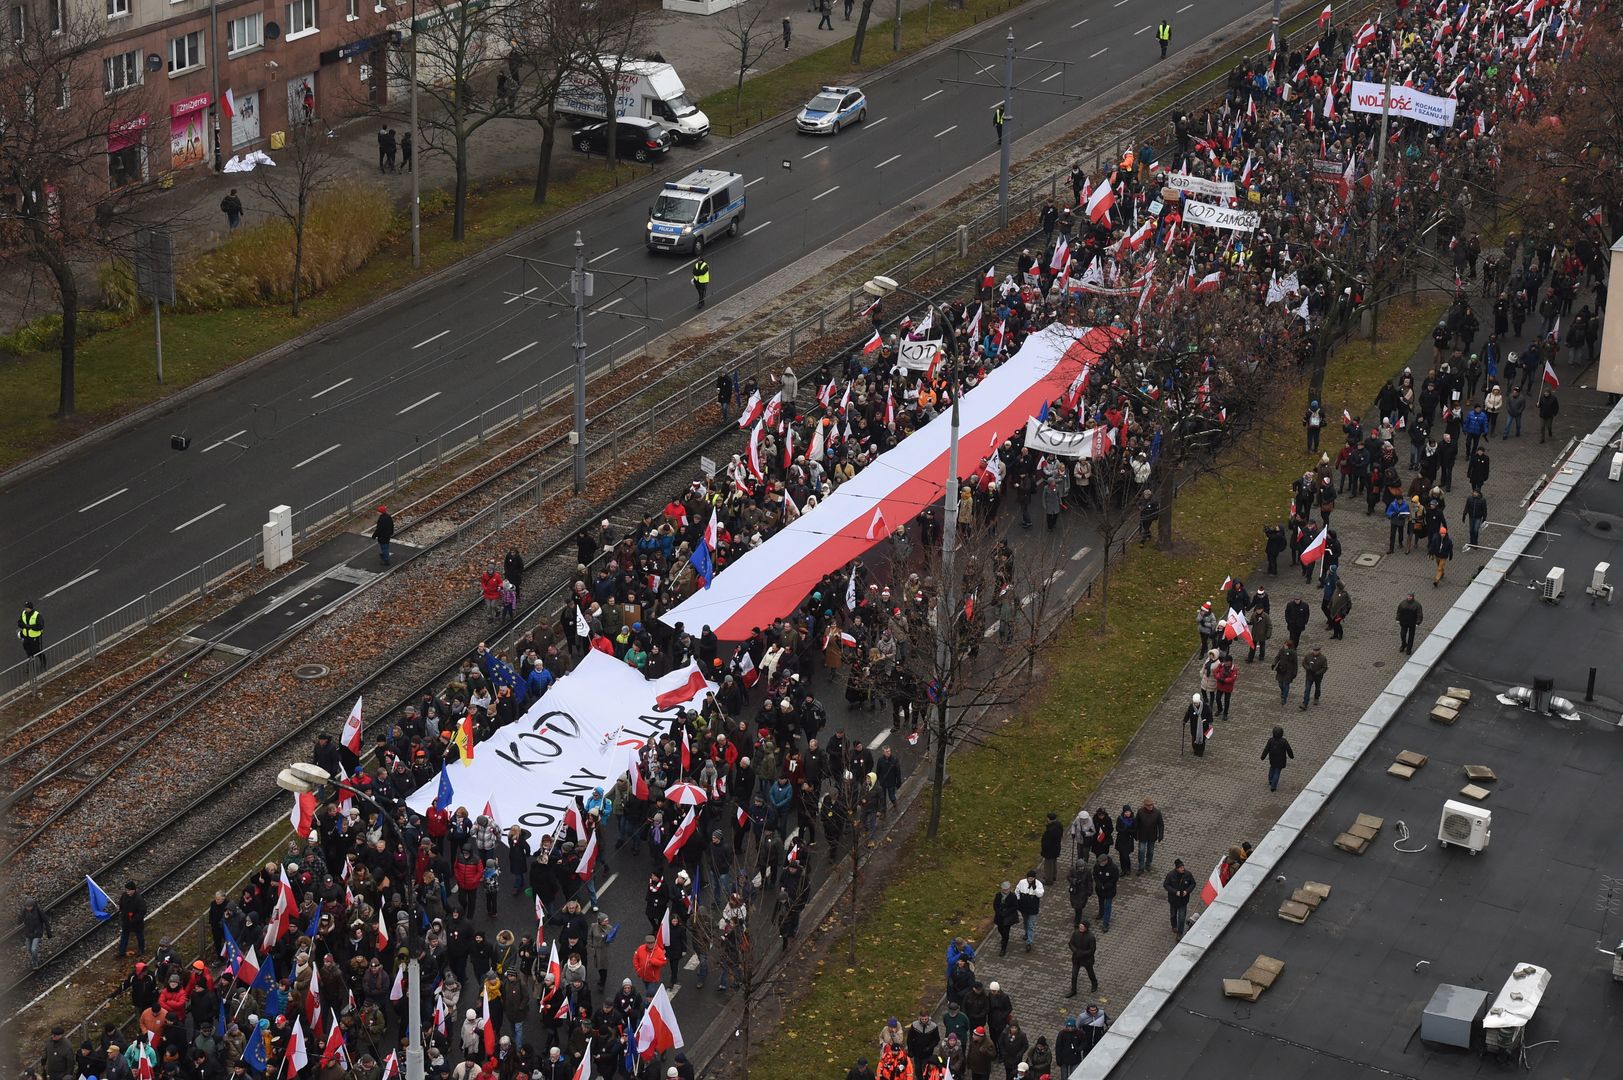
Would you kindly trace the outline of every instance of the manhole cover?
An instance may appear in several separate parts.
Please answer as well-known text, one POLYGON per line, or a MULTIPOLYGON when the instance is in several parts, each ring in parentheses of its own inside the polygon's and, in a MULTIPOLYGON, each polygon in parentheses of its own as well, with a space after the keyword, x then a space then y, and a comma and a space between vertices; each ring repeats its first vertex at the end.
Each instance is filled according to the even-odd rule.
POLYGON ((328 666, 317 664, 307 664, 297 667, 294 672, 295 677, 304 680, 315 680, 326 676, 329 671, 328 666))
POLYGON ((1361 567, 1374 567, 1382 560, 1383 556, 1377 553, 1365 552, 1355 557, 1354 564, 1361 567))
POLYGON ((1386 666, 1386 661, 1374 661, 1371 667, 1378 668, 1382 668, 1386 666))

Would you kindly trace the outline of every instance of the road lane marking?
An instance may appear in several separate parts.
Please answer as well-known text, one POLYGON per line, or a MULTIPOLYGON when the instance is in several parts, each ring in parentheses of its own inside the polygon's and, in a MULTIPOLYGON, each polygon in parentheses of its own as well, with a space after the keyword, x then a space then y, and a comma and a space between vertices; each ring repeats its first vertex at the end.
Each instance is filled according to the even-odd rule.
POLYGON ((872 750, 877 750, 888 738, 892 731, 887 728, 882 730, 868 742, 867 747, 872 750))
POLYGON ((743 235, 749 236, 773 223, 770 219, 747 230, 743 235))
POLYGON ((600 897, 609 889, 619 876, 618 872, 614 872, 607 878, 602 886, 598 888, 597 895, 600 897))
POLYGON ((889 116, 885 116, 871 121, 867 121, 864 126, 868 129, 871 129, 884 122, 889 116))
POLYGON ((592 264, 619 251, 620 247, 616 246, 588 260, 588 264, 592 264))
POLYGON ((1077 551, 1070 559, 1074 562, 1081 562, 1091 551, 1091 547, 1085 546, 1077 551))
POLYGON ((171 529, 171 533, 176 533, 210 516, 226 506, 228 504, 222 503, 171 529))
POLYGON ((83 513, 95 508, 127 492, 130 488, 124 487, 93 502, 81 508, 78 512, 83 513))
POLYGON ((1089 59, 1094 59, 1102 55, 1109 50, 1107 46, 1090 55, 1089 59))
POLYGON ((924 101, 928 101, 944 92, 944 88, 940 88, 925 96, 920 100, 924 101))
POLYGON ((839 190, 839 184, 813 197, 812 201, 817 201, 826 196, 838 190, 839 190))
POLYGON ((1062 571, 1056 570, 1046 578, 1046 584, 1051 586, 1060 579, 1063 575, 1062 571))
POLYGON ((419 349, 440 339, 452 332, 448 329, 414 345, 412 349, 419 349))
POLYGON ((671 270, 667 272, 665 276, 670 276, 677 273, 690 269, 690 264, 686 263, 682 263, 671 270))
POLYGON ((761 182, 766 178, 763 176, 749 181, 746 184, 746 189, 749 187, 761 182))
POLYGON ((48 599, 85 580, 99 573, 101 568, 97 568, 92 570, 77 577, 49 592, 44 595, 44 599, 48 599))
POLYGON ((296 470, 321 458, 341 447, 341 443, 330 446, 324 450, 296 464, 292 469, 296 470))
POLYGON ((1040 80, 1045 83, 1059 77, 1065 73, 1063 68, 1040 80))
POLYGON ((1021 598, 1020 605, 1022 608, 1027 607, 1036 599, 1036 593, 1026 595, 1021 598))
POLYGON ((1134 36, 1138 36, 1152 29, 1154 27, 1147 25, 1134 32, 1134 36))
POLYGON ((348 377, 311 396, 311 400, 317 399, 332 391, 342 387, 353 381, 353 377, 348 377))
POLYGON ((898 154, 890 157, 876 165, 875 168, 878 169, 882 168, 891 163, 899 159, 902 155, 898 154))
POLYGON ((1194 5, 1191 3, 1184 6, 1178 9, 1176 13, 1181 14, 1191 9, 1194 5))
POLYGON ((502 301, 504 305, 510 304, 533 294, 540 286, 536 286, 526 290, 520 294, 516 294, 506 300, 502 301))
POLYGON ((437 391, 398 411, 397 416, 406 414, 424 404, 425 404, 442 395, 443 391, 437 391))
POLYGON ((206 453, 220 446, 232 442, 243 435, 247 434, 247 429, 243 429, 214 443, 203 449, 200 453, 206 453))
POLYGON ((803 155, 802 160, 806 160, 822 152, 827 149, 826 145, 818 148, 805 155, 803 155))
POLYGON ((1084 18, 1079 21, 1075 23, 1071 24, 1071 28, 1074 29, 1078 28, 1088 22, 1090 20, 1088 18, 1084 18))
POLYGON ((539 341, 533 341, 500 358, 497 362, 498 364, 502 363, 519 355, 536 346, 539 341))
POLYGON ((1024 47, 1031 50, 1039 47, 1044 44, 1044 40, 1039 40, 1024 47))
POLYGON ((990 639, 1001 627, 1001 621, 994 621, 983 633, 983 639, 990 639))
POLYGON ((958 125, 955 124, 937 133, 934 137, 939 138, 957 129, 958 125))

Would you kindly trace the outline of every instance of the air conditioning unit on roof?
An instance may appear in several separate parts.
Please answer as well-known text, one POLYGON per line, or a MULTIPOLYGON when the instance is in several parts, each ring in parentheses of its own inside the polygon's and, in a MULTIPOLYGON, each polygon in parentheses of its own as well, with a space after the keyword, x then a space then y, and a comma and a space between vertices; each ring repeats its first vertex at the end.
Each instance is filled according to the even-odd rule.
POLYGON ((1455 846, 1464 848, 1474 855, 1488 846, 1491 836, 1491 811, 1481 807, 1448 799, 1444 805, 1438 831, 1438 839, 1441 847, 1455 846))

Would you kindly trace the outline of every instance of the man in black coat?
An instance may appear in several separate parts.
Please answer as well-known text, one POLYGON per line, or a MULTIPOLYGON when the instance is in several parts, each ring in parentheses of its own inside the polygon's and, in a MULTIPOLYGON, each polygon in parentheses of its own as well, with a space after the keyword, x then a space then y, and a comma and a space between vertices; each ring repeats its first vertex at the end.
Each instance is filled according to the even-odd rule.
POLYGON ((390 545, 394 531, 394 525, 393 520, 385 505, 379 505, 377 519, 374 530, 374 538, 378 544, 381 561, 386 566, 390 565, 391 556, 390 545))
POLYGON ((1171 926, 1176 936, 1181 937, 1188 922, 1188 908, 1189 900, 1196 888, 1196 882, 1192 874, 1186 869, 1182 860, 1178 859, 1174 863, 1174 869, 1166 875, 1163 884, 1169 902, 1171 926))
POLYGON ((1294 648, 1299 642, 1302 634, 1305 630, 1311 617, 1311 609, 1305 600, 1299 596, 1294 598, 1286 605, 1284 613, 1289 642, 1294 648))
POLYGON ((1097 950, 1097 939, 1086 922, 1079 920, 1070 938, 1069 947, 1071 958, 1071 987, 1066 997, 1075 997, 1078 991, 1077 983, 1079 971, 1085 970, 1090 977, 1090 992, 1098 992, 1098 983, 1094 968, 1097 950))
POLYGON ((1044 883, 1051 886, 1057 878, 1057 860, 1061 853, 1064 829, 1054 812, 1049 812, 1040 843, 1040 853, 1043 861, 1044 883))
POLYGON ((993 901, 995 927, 1000 937, 1000 955, 1006 955, 1010 933, 1014 925, 1020 923, 1020 915, 1016 898, 1013 893, 1011 881, 1004 881, 993 901))
POLYGON ((1270 737, 1259 756, 1269 762, 1269 790, 1276 792, 1282 771, 1289 760, 1294 758, 1294 751, 1284 734, 1282 726, 1275 726, 1270 737))

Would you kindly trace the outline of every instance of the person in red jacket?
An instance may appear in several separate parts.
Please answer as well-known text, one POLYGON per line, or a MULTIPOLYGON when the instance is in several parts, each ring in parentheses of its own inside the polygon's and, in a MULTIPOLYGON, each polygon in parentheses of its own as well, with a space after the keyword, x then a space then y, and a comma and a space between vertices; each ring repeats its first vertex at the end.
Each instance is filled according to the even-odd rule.
POLYGON ((493 562, 487 567, 487 571, 481 575, 480 581, 482 595, 487 613, 496 618, 501 618, 501 590, 503 578, 493 562))
POLYGON ((667 958, 663 947, 652 934, 645 938, 645 942, 634 951, 633 966, 636 975, 643 981, 645 993, 651 995, 660 985, 667 958))
POLYGON ((483 875, 483 862, 470 844, 462 848, 453 865, 453 875, 458 893, 457 899, 464 918, 469 917, 474 908, 483 875))

